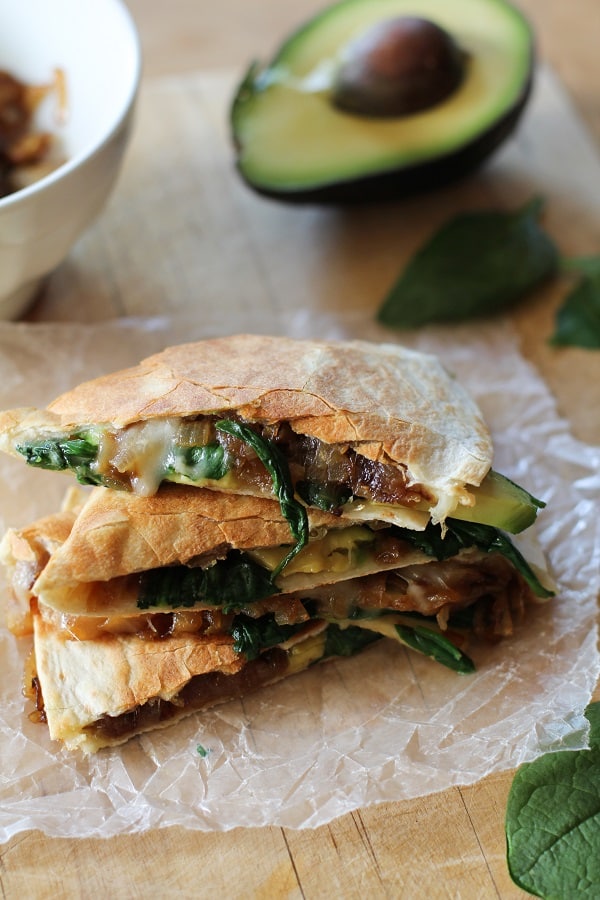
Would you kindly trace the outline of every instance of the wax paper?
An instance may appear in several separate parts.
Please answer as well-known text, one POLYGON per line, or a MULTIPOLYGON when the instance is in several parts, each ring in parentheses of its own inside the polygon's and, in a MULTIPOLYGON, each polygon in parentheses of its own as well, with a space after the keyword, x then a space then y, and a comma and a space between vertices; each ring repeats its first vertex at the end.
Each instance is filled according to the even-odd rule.
MULTIPOLYGON (((549 749, 586 747, 587 733, 583 712, 599 676, 596 615, 600 565, 600 538, 597 513, 600 482, 600 449, 575 441, 540 376, 521 356, 516 337, 507 323, 451 329, 431 329, 398 337, 361 318, 299 316, 259 321, 249 312, 232 323, 149 320, 117 320, 95 325, 4 324, 0 326, 0 406, 41 405, 82 379, 129 364, 169 343, 240 329, 305 336, 398 340, 437 354, 476 397, 491 428, 497 449, 493 466, 548 502, 539 517, 539 539, 559 588, 555 599, 535 609, 513 639, 473 650, 477 673, 463 677, 391 642, 380 641, 355 658, 328 663, 237 702, 232 702, 88 759, 50 742, 45 727, 28 721, 29 703, 21 696, 22 668, 30 643, 0 630, 0 840, 21 830, 35 828, 54 836, 106 836, 175 824, 201 830, 222 830, 242 826, 316 827, 358 807, 428 794, 455 785, 470 784, 490 773, 511 768, 549 749)), ((29 469, 18 460, 0 459, 0 519, 2 528, 21 525, 57 507, 67 484, 66 476, 29 469)))

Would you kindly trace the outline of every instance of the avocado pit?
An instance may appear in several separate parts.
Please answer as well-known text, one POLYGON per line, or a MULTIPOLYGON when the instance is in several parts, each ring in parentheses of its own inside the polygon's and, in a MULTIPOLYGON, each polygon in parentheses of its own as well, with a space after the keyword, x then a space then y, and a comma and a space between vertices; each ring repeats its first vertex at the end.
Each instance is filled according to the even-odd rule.
POLYGON ((397 117, 410 115, 435 106, 454 93, 461 83, 465 74, 466 57, 449 33, 434 22, 415 16, 400 16, 380 21, 348 44, 343 51, 341 64, 334 80, 331 99, 334 106, 351 114, 375 117, 397 117))

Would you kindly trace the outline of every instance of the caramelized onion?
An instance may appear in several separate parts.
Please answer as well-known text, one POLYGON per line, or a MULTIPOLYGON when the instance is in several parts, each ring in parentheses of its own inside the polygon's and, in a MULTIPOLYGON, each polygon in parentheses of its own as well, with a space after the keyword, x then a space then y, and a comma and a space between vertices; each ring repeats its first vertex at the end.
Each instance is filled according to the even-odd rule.
POLYGON ((172 718, 182 709, 198 710, 226 700, 240 697, 252 692, 284 675, 288 667, 287 653, 277 648, 273 648, 264 653, 256 659, 247 663, 236 673, 228 675, 220 672, 194 676, 176 697, 169 701, 160 699, 152 700, 147 703, 119 716, 104 716, 84 730, 108 739, 123 740, 135 733, 146 730, 172 718))
POLYGON ((326 618, 350 618, 356 610, 390 610, 400 612, 415 612, 427 616, 437 616, 440 627, 444 628, 452 614, 468 607, 474 608, 472 629, 477 636, 489 640, 497 640, 511 634, 515 623, 522 618, 528 594, 526 585, 509 561, 499 554, 487 554, 474 551, 459 558, 404 567, 400 570, 379 573, 313 589, 302 594, 304 600, 316 600, 316 614, 326 618))

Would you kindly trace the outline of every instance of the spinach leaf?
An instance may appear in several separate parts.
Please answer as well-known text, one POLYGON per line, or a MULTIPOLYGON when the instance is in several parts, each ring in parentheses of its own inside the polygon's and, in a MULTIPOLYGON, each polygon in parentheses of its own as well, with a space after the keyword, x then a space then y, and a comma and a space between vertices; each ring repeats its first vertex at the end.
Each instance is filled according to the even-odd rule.
MULTIPOLYGON (((445 636, 435 629, 435 621, 432 617, 413 612, 402 614, 402 619, 407 621, 393 625, 399 641, 457 672, 468 674, 476 670, 472 660, 458 648, 445 636)), ((379 637, 391 637, 389 630, 364 629, 359 626, 351 626, 345 629, 335 626, 338 633, 333 632, 331 637, 332 647, 339 640, 342 644, 347 641, 351 647, 353 640, 362 641, 361 632, 379 637)), ((348 618, 356 621, 361 619, 376 620, 387 615, 397 616, 397 611, 392 609, 365 610, 355 607, 349 613, 348 618)), ((343 649, 333 655, 347 655, 343 649)))
POLYGON ((424 530, 417 531, 399 526, 394 529, 396 534, 417 549, 429 556, 441 561, 454 556, 463 548, 464 544, 453 531, 451 521, 447 518, 446 523, 447 530, 445 535, 442 534, 441 526, 428 522, 424 530))
POLYGON ((305 507, 295 499, 293 485, 287 461, 275 444, 259 435, 249 426, 234 420, 221 420, 216 423, 216 428, 232 435, 250 446, 264 465, 272 478, 274 491, 279 500, 282 514, 287 520, 296 543, 273 572, 271 577, 274 580, 295 555, 307 544, 309 535, 308 517, 305 507))
POLYGON ((68 438, 49 438, 17 445, 16 450, 25 457, 27 463, 33 466, 58 471, 80 466, 87 466, 95 461, 98 449, 98 442, 94 435, 80 433, 68 438))
POLYGON ((521 553, 506 534, 491 526, 452 520, 450 526, 454 535, 462 542, 465 547, 472 545, 485 552, 492 553, 496 552, 501 554, 511 562, 520 573, 535 595, 541 598, 551 598, 555 593, 543 586, 537 576, 521 553))
MULTIPOLYGON (((306 623, 287 625, 278 625, 273 614, 269 614, 256 619, 243 615, 236 616, 232 630, 235 652, 244 653, 249 660, 254 659, 264 650, 282 643, 306 627, 306 623)), ((375 632, 355 627, 341 628, 334 624, 329 624, 326 631, 324 649, 322 659, 335 656, 347 657, 354 655, 368 645, 380 639, 381 635, 375 632)))
POLYGON ((352 656, 374 641, 381 639, 382 635, 373 631, 354 626, 342 628, 334 624, 329 624, 326 633, 324 657, 339 656, 343 657, 352 656))
MULTIPOLYGON (((222 445, 215 441, 201 446, 182 447, 178 446, 174 448, 173 463, 169 471, 184 475, 192 481, 199 481, 204 479, 221 480, 232 467, 232 462, 222 445)), ((171 474, 167 472, 166 477, 171 474)))
POLYGON ((479 316, 496 314, 514 304, 543 280, 554 274, 558 267, 559 255, 553 242, 537 224, 542 201, 535 199, 516 212, 479 212, 460 214, 440 229, 416 254, 393 286, 378 312, 378 318, 383 324, 401 328, 415 328, 431 322, 457 322, 479 316))
POLYGON ((441 526, 428 523, 424 531, 416 533, 410 529, 398 528, 397 531, 401 537, 428 555, 440 560, 444 560, 456 555, 462 548, 475 547, 484 552, 491 553, 497 552, 505 556, 520 573, 535 595, 541 598, 549 598, 555 594, 542 585, 532 568, 506 534, 493 526, 449 518, 445 520, 446 534, 442 535, 441 526))
POLYGON ((523 889, 540 897, 575 900, 600 897, 600 702, 587 707, 586 715, 591 725, 589 749, 548 753, 520 767, 514 777, 508 800, 505 823, 508 867, 513 881, 523 889))
MULTIPOLYGON (((80 432, 69 437, 49 438, 17 445, 16 450, 25 457, 26 463, 32 466, 54 471, 72 470, 81 484, 103 485, 109 481, 91 470, 91 466, 96 461, 99 443, 97 435, 92 432, 80 432)), ((114 486, 111 480, 110 486, 114 486)))
POLYGON ((566 297, 556 314, 554 334, 550 337, 550 343, 556 346, 576 346, 589 349, 600 349, 600 256, 565 261, 563 268, 581 273, 576 285, 566 297))
POLYGON ((220 607, 225 614, 233 612, 245 606, 250 602, 265 598, 278 592, 272 581, 270 573, 262 567, 239 552, 235 551, 207 568, 179 565, 154 569, 141 573, 139 577, 140 588, 137 603, 137 608, 144 609, 159 607, 171 608, 192 607, 200 602, 220 607))
POLYGON ((470 674, 475 671, 475 666, 472 660, 443 635, 425 626, 415 625, 395 625, 395 629, 401 642, 447 667, 461 674, 470 674))
POLYGON ((277 624, 274 614, 267 614, 255 619, 246 615, 236 616, 231 633, 234 639, 234 650, 239 653, 244 653, 248 660, 256 659, 262 650, 275 646, 287 640, 300 630, 306 627, 306 623, 288 624, 277 624))
POLYGON ((317 481, 309 480, 305 480, 297 482, 296 489, 297 493, 308 506, 318 508, 334 514, 342 509, 341 508, 352 496, 352 491, 345 485, 334 482, 321 483, 317 481))

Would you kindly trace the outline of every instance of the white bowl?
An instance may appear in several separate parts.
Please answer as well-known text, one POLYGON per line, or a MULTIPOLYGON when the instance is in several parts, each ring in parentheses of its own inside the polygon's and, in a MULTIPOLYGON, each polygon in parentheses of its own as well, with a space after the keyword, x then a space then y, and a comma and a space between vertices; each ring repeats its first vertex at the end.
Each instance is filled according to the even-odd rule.
POLYGON ((136 28, 125 5, 119 0, 0 0, 0 68, 29 84, 47 84, 56 68, 64 71, 67 98, 65 123, 56 122, 56 102, 51 96, 41 105, 36 126, 52 131, 64 163, 37 182, 0 199, 0 319, 15 319, 26 310, 43 280, 68 254, 74 243, 100 212, 116 181, 131 130, 134 109, 141 73, 141 52, 136 28))

